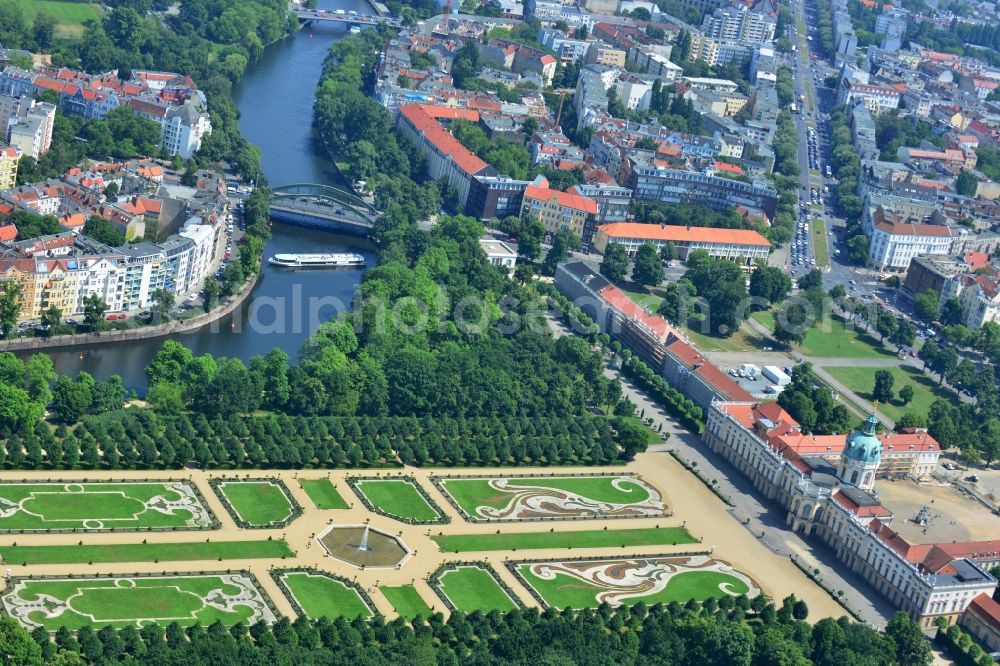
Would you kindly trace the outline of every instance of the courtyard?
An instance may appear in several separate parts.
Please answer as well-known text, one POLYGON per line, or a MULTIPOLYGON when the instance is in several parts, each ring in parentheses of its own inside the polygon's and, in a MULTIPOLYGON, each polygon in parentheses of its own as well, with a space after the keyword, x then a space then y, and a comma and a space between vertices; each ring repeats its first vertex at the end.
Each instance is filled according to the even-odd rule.
POLYGON ((880 500, 895 514, 891 527, 912 543, 942 542, 995 539, 1000 532, 1000 516, 995 515, 978 501, 951 485, 941 485, 937 483, 920 483, 910 480, 889 481, 880 479, 876 485, 880 500), (919 524, 914 520, 923 507, 927 507, 927 519, 926 526, 919 524))

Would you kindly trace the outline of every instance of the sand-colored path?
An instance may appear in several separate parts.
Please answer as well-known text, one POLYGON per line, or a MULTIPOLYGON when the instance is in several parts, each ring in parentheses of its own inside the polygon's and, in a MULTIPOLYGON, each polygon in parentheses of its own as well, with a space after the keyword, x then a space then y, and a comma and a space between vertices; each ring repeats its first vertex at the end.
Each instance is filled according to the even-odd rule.
POLYGON ((380 613, 392 619, 396 614, 378 586, 413 584, 434 611, 448 612, 424 580, 442 563, 450 561, 488 561, 527 607, 538 603, 504 566, 504 560, 617 555, 629 556, 711 549, 713 558, 726 560, 759 583, 766 595, 778 600, 793 593, 809 605, 811 619, 845 615, 844 610, 786 559, 771 552, 734 520, 722 502, 665 452, 643 453, 627 466, 612 468, 546 468, 376 471, 364 473, 383 476, 412 475, 452 520, 447 525, 411 526, 367 511, 344 479, 358 471, 290 470, 239 471, 241 477, 281 477, 305 511, 283 530, 239 530, 209 486, 209 478, 237 474, 204 471, 14 472, 0 475, 1 480, 183 478, 194 482, 221 523, 220 530, 202 531, 0 535, 0 545, 45 545, 138 543, 146 539, 149 543, 286 538, 296 556, 283 560, 238 560, 154 563, 35 565, 6 564, 12 576, 129 573, 191 572, 246 569, 252 571, 280 613, 295 616, 288 602, 268 574, 271 568, 312 567, 354 580, 368 591, 380 613), (553 474, 592 473, 596 471, 637 474, 660 490, 673 513, 670 517, 476 524, 464 521, 428 477, 491 474, 511 476, 529 473, 553 474), (555 549, 509 552, 441 554, 429 535, 587 529, 620 529, 684 524, 702 543, 689 545, 586 549, 555 549), (414 554, 400 569, 360 569, 327 556, 314 537, 329 524, 359 524, 367 520, 383 531, 399 534, 414 554), (345 510, 318 510, 299 485, 298 479, 328 477, 351 507, 345 510))

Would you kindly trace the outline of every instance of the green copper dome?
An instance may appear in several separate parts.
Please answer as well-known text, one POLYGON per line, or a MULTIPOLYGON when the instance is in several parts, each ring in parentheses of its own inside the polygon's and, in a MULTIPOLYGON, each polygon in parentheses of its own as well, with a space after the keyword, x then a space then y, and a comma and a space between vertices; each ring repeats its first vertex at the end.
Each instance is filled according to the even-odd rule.
POLYGON ((867 420, 862 430, 852 433, 847 439, 844 455, 849 459, 864 464, 879 464, 882 454, 882 444, 876 435, 878 424, 877 419, 873 413, 867 420))

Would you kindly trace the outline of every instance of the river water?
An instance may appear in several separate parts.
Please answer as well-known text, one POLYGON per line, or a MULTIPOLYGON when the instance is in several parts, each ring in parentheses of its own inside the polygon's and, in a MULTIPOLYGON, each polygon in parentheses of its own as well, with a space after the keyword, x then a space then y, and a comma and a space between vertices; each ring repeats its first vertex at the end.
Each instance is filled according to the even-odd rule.
MULTIPOLYGON (((330 44, 348 35, 348 27, 331 24, 304 29, 266 48, 260 60, 249 68, 233 96, 242 114, 240 126, 250 142, 260 147, 263 169, 271 186, 304 183, 342 185, 331 163, 311 139, 313 94, 330 44)), ((232 315, 201 329, 172 337, 191 348, 193 352, 246 359, 279 346, 294 359, 311 330, 322 320, 330 319, 335 311, 347 307, 363 272, 355 269, 296 271, 265 266, 251 296, 232 315)), ((116 343, 107 347, 95 345, 49 350, 57 372, 69 374, 84 370, 100 378, 120 373, 126 386, 142 392, 146 385, 143 368, 166 338, 116 343)), ((317 252, 354 251, 365 255, 370 266, 377 260, 372 246, 363 240, 322 231, 275 223, 264 256, 282 252, 317 252)), ((319 0, 319 8, 352 10, 362 14, 374 13, 363 0, 319 0)))

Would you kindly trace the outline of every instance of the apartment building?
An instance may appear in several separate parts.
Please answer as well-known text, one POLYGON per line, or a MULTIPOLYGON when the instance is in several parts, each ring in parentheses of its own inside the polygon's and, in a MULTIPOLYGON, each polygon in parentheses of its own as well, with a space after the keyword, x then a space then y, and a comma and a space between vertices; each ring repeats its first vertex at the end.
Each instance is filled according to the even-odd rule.
POLYGON ((655 200, 668 202, 705 205, 716 210, 723 210, 730 206, 740 206, 761 211, 770 219, 774 216, 777 205, 777 192, 763 183, 753 184, 706 174, 696 171, 662 167, 634 156, 630 156, 623 161, 618 181, 633 190, 635 198, 641 200, 655 200))
POLYGON ((588 216, 581 238, 583 249, 588 252, 593 243, 594 235, 598 226, 617 222, 623 222, 628 219, 632 193, 629 189, 615 185, 595 183, 575 185, 568 189, 568 193, 591 199, 596 202, 598 211, 596 216, 588 216))
POLYGON ((553 237, 559 232, 565 230, 582 239, 588 219, 598 215, 598 207, 595 201, 587 197, 531 184, 527 186, 524 192, 520 214, 522 218, 531 217, 542 223, 548 235, 553 237))
POLYGON ((707 36, 720 41, 737 42, 748 44, 756 44, 773 41, 776 25, 775 19, 766 14, 753 11, 744 5, 716 8, 712 13, 705 16, 702 26, 702 32, 707 36))
POLYGON ((945 255, 950 254, 953 240, 961 234, 954 227, 941 224, 930 224, 917 221, 911 217, 879 205, 873 212, 867 209, 862 221, 862 226, 869 238, 869 266, 881 270, 906 271, 912 259, 921 255, 945 255))
POLYGON ((752 265, 760 261, 766 261, 770 251, 770 242, 755 230, 725 229, 621 222, 598 226, 593 248, 604 254, 609 244, 616 243, 624 245, 630 256, 634 256, 639 247, 650 242, 659 248, 669 243, 674 243, 681 261, 685 261, 692 250, 705 250, 713 257, 733 260, 744 265, 752 265))
POLYGON ((460 118, 478 123, 479 112, 434 105, 408 104, 400 108, 396 127, 425 155, 429 176, 435 180, 443 179, 458 192, 458 199, 464 208, 467 202, 473 178, 477 176, 498 176, 496 170, 463 146, 437 121, 460 118))
POLYGON ((18 164, 22 154, 16 147, 4 145, 0 144, 0 191, 11 189, 15 187, 16 183, 18 164))
POLYGON ((855 81, 848 77, 843 77, 838 93, 838 104, 843 104, 849 106, 859 102, 874 115, 878 115, 884 112, 898 108, 902 94, 900 90, 893 87, 871 85, 855 81))
POLYGON ((200 218, 194 217, 185 224, 179 234, 170 236, 161 244, 143 242, 113 248, 73 231, 16 242, 0 243, 0 280, 15 280, 22 286, 19 320, 38 319, 44 311, 53 306, 60 308, 65 316, 83 313, 87 297, 97 296, 107 304, 110 312, 134 311, 149 307, 153 303, 152 294, 162 288, 180 296, 197 288, 210 272, 223 246, 219 242, 220 226, 203 224, 200 218))
POLYGON ((23 114, 10 119, 13 123, 7 131, 8 141, 11 145, 19 149, 21 153, 39 159, 49 150, 51 143, 56 107, 49 103, 32 102, 31 106, 25 110, 23 114))

